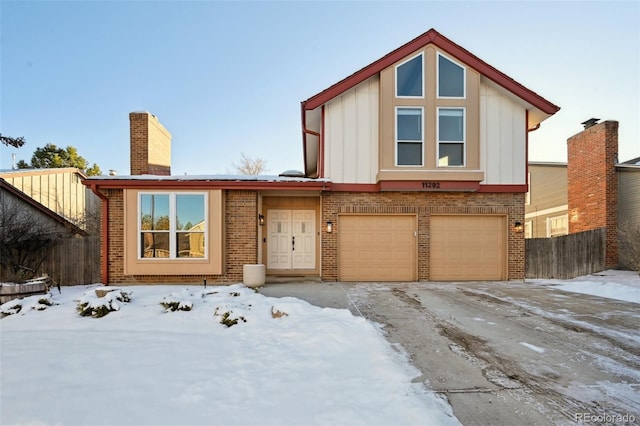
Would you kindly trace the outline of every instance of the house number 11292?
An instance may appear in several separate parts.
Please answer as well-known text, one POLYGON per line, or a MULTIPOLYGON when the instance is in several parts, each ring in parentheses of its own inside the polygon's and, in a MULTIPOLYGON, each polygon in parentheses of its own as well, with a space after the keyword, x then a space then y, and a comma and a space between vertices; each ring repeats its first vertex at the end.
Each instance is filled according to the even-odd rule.
POLYGON ((439 189, 440 187, 440 182, 436 181, 423 181, 422 184, 422 188, 425 189, 439 189))

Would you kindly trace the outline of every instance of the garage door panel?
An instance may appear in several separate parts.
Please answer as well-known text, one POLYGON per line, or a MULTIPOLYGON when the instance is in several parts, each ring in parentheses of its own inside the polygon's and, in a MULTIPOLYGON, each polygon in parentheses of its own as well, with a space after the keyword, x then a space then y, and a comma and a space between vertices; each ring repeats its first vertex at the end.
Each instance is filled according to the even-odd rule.
POLYGON ((505 218, 501 216, 431 216, 430 267, 432 280, 504 280, 506 261, 506 231, 505 218))
POLYGON ((416 242, 414 234, 416 229, 416 223, 415 216, 403 215, 345 215, 339 217, 339 276, 342 281, 411 281, 416 279, 416 242))

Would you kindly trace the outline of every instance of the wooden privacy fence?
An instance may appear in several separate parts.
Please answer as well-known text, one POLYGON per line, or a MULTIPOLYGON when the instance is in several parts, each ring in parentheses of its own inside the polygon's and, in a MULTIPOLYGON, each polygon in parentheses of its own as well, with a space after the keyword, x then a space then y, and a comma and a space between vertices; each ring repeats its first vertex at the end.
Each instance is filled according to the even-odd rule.
POLYGON ((63 239, 53 248, 38 270, 38 274, 46 273, 58 283, 62 286, 73 285, 90 284, 100 282, 100 239, 97 235, 88 237, 63 239))
POLYGON ((547 278, 568 279, 601 271, 605 269, 605 249, 606 227, 593 230, 558 237, 525 239, 525 278, 547 278))

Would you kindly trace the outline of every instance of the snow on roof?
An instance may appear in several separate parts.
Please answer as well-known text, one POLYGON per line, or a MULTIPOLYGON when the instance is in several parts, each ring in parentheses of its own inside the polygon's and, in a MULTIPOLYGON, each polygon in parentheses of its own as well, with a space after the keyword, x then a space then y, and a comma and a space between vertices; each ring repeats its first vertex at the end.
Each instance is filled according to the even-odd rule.
POLYGON ((236 181, 259 182, 330 182, 330 180, 325 178, 319 179, 313 179, 309 178, 271 175, 175 175, 171 176, 155 175, 141 175, 113 176, 103 175, 101 176, 91 176, 87 180, 119 180, 128 181, 132 180, 151 181, 236 181))

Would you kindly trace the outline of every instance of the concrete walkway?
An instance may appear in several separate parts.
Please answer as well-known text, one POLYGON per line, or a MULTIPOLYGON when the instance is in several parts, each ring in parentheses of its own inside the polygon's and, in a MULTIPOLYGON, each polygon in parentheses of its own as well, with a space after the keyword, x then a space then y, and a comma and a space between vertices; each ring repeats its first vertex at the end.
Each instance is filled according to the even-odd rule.
POLYGON ((414 380, 447 398, 457 418, 465 425, 567 425, 586 420, 604 419, 617 424, 640 422, 640 338, 638 332, 640 321, 640 306, 592 296, 562 292, 555 289, 519 282, 445 283, 287 283, 269 284, 260 289, 261 294, 274 297, 294 296, 320 307, 345 308, 372 321, 383 324, 387 339, 402 346, 422 375, 414 380))

